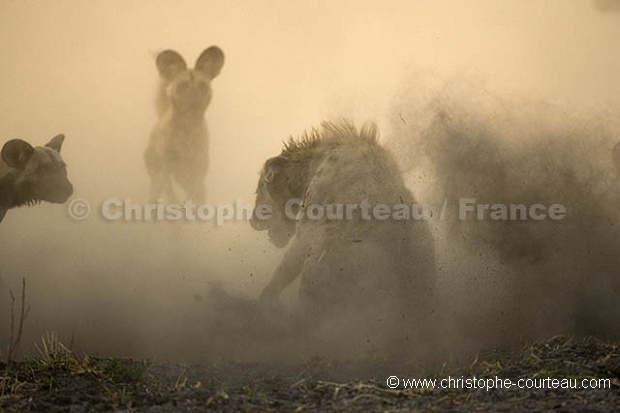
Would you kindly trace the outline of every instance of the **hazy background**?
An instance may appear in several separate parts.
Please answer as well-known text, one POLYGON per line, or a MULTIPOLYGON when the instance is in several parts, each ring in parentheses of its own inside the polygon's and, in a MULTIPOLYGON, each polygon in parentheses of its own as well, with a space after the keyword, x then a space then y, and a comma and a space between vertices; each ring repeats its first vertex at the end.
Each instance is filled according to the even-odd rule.
MULTIPOLYGON (((4 290, 19 291, 21 277, 26 277, 31 308, 24 339, 25 347, 46 331, 57 331, 62 341, 92 353, 177 359, 214 356, 191 344, 199 334, 209 286, 219 282, 228 291, 255 297, 266 283, 282 255, 244 221, 217 228, 208 222, 173 225, 132 222, 106 222, 95 213, 103 200, 112 196, 145 202, 149 183, 141 158, 156 118, 153 103, 158 81, 153 55, 166 47, 179 51, 191 65, 204 48, 216 43, 227 57, 220 76, 213 81, 214 97, 206 116, 211 134, 211 164, 207 181, 209 203, 227 203, 239 199, 252 204, 258 173, 265 159, 279 152, 282 140, 326 119, 349 117, 359 124, 370 119, 378 124, 384 141, 398 153, 414 192, 424 202, 434 181, 416 173, 415 147, 396 125, 401 118, 415 134, 428 128, 423 109, 446 92, 459 101, 459 116, 466 119, 479 103, 501 110, 485 110, 485 122, 494 126, 493 113, 535 112, 541 101, 560 125, 565 114, 577 113, 591 124, 605 124, 607 139, 618 129, 620 9, 617 1, 570 0, 509 2, 485 1, 352 1, 348 2, 258 1, 216 3, 205 1, 0 1, 0 81, 1 141, 19 137, 40 145, 59 132, 67 136, 62 153, 75 189, 74 198, 85 198, 93 207, 93 215, 84 222, 71 221, 64 206, 46 205, 9 211, 0 227, 0 271, 4 290)), ((465 283, 463 273, 445 268, 480 268, 465 248, 451 247, 437 259, 451 262, 441 271, 442 282, 454 295, 454 287, 465 283)), ((494 285, 501 282, 501 271, 486 274, 494 285)), ((296 291, 290 290, 286 298, 292 303, 296 291)), ((522 125, 529 120, 526 114, 515 123, 522 125)), ((502 131, 502 117, 494 127, 502 131)), ((514 132, 504 139, 520 139, 514 132)))

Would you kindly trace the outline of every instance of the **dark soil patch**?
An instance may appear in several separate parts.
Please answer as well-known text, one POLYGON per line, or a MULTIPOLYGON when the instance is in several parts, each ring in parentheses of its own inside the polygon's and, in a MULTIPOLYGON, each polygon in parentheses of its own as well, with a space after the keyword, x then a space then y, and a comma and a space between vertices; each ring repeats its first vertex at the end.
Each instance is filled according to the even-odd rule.
POLYGON ((302 365, 258 364, 231 362, 193 366, 154 364, 132 360, 79 357, 69 352, 53 357, 44 357, 0 366, 0 412, 184 412, 219 411, 392 411, 457 412, 489 411, 498 412, 616 412, 620 403, 620 350, 618 346, 593 339, 556 338, 515 349, 497 349, 479 354, 473 363, 464 367, 444 367, 442 372, 423 375, 412 367, 373 361, 343 363, 322 359, 313 359, 302 365), (393 390, 386 385, 388 375, 397 375, 401 378, 436 379, 436 383, 445 378, 510 379, 515 383, 520 379, 558 381, 570 379, 581 388, 506 388, 486 390, 482 388, 454 389, 404 388, 402 384, 393 390), (580 387, 584 379, 590 384, 594 378, 602 386, 609 387, 596 389, 580 387))

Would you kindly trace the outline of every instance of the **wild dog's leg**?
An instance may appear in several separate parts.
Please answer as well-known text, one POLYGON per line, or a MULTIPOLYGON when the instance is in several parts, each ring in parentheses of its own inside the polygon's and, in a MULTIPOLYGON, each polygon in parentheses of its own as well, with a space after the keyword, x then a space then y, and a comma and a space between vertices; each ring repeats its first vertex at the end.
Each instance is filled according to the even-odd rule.
POLYGON ((153 202, 159 197, 163 190, 163 183, 154 177, 151 177, 151 183, 149 193, 149 201, 153 202))
POLYGON ((150 176, 151 182, 149 194, 149 202, 155 202, 164 195, 167 201, 172 203, 176 202, 176 197, 172 187, 172 183, 170 178, 166 172, 159 170, 154 170, 151 168, 147 168, 150 176))
MULTIPOLYGON (((162 181, 160 176, 161 172, 161 162, 156 155, 155 151, 151 143, 147 148, 144 154, 144 160, 148 175, 151 181, 150 189, 149 194, 149 201, 153 202, 160 195, 163 190, 164 183, 162 181)), ((150 139, 153 140, 153 137, 150 139)))
POLYGON ((171 179, 163 173, 159 173, 151 176, 151 185, 149 195, 149 201, 155 203, 160 197, 164 196, 167 202, 173 203, 177 202, 177 198, 175 193, 173 189, 171 179))
POLYGON ((196 188, 192 190, 192 197, 197 204, 200 205, 204 204, 206 201, 206 187, 204 184, 200 184, 195 187, 196 188))
POLYGON ((198 205, 204 204, 206 200, 206 186, 204 183, 205 175, 204 173, 193 175, 183 171, 183 173, 179 173, 175 175, 175 180, 183 190, 187 198, 191 200, 198 205))
POLYGON ((308 258, 308 243, 300 238, 296 238, 286 253, 282 261, 276 270, 270 282, 263 290, 260 296, 261 301, 272 304, 277 303, 280 293, 302 273, 306 259, 308 258))
POLYGON ((156 202, 162 195, 166 196, 169 202, 176 202, 176 197, 173 190, 169 171, 161 158, 153 147, 149 146, 146 151, 144 157, 147 171, 151 181, 149 196, 149 202, 156 202))
POLYGON ((163 191, 166 198, 169 203, 177 203, 178 199, 175 192, 173 187, 172 180, 168 175, 164 179, 163 191))
POLYGON ((149 201, 153 202, 157 200, 157 199, 162 193, 164 189, 165 185, 165 180, 160 171, 155 170, 155 168, 147 163, 147 170, 151 181, 149 195, 149 201))
POLYGON ((197 205, 201 205, 205 203, 206 199, 206 185, 202 182, 194 182, 185 189, 188 195, 197 205))

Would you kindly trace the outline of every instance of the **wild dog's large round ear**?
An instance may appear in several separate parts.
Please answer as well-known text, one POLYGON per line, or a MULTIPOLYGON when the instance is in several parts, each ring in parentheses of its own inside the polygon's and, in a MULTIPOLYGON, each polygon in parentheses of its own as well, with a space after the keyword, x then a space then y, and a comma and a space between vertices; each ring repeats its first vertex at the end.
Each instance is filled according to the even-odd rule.
POLYGON ((156 60, 156 64, 161 77, 167 81, 170 81, 177 74, 186 70, 187 66, 184 60, 181 55, 176 52, 172 50, 165 50, 158 54, 156 60))
POLYGON ((219 74, 224 63, 224 53, 219 47, 215 46, 211 46, 203 51, 197 60, 195 65, 195 69, 200 71, 206 74, 211 79, 215 78, 219 74))
POLYGON ((11 167, 18 169, 22 169, 34 152, 34 148, 26 141, 19 139, 14 139, 5 143, 1 151, 0 155, 6 164, 11 167))
POLYGON ((65 138, 64 134, 58 134, 58 135, 51 139, 45 146, 50 148, 58 152, 60 152, 63 143, 65 138))

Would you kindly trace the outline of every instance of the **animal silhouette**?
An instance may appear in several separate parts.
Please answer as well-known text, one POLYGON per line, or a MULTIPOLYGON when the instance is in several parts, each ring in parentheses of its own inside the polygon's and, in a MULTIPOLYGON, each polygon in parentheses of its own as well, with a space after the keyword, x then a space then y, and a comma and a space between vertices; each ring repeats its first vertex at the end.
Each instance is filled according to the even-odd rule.
POLYGON ((1 151, 0 174, 0 223, 9 209, 25 205, 33 205, 43 201, 54 203, 63 203, 73 194, 73 187, 67 176, 66 165, 61 157, 60 152, 65 136, 60 134, 49 141, 45 146, 35 147, 22 139, 14 139, 5 143, 1 151))
POLYGON ((150 199, 154 201, 163 194, 172 202, 178 200, 173 187, 173 181, 185 192, 186 197, 200 203, 204 203, 206 195, 205 180, 208 168, 209 146, 209 135, 205 118, 205 112, 212 99, 211 81, 219 74, 224 62, 224 54, 218 46, 211 46, 202 52, 196 62, 194 69, 189 69, 181 55, 172 50, 165 50, 157 55, 156 64, 161 78, 161 82, 156 104, 159 119, 151 134, 149 143, 144 156, 147 170, 151 180, 150 199))

